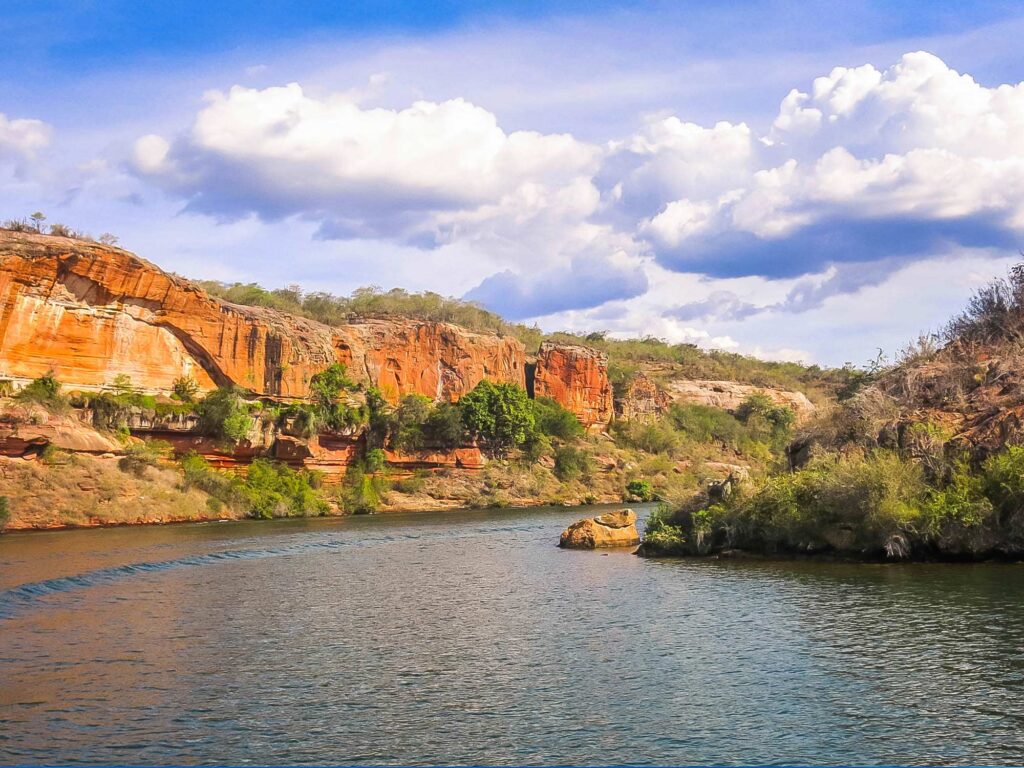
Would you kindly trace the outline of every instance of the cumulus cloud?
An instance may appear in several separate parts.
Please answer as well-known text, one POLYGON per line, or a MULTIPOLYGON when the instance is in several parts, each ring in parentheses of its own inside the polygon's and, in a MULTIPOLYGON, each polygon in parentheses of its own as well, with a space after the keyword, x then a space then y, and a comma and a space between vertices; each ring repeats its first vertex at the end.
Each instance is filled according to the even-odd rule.
POLYGON ((483 207, 499 205, 510 196, 531 194, 529 188, 554 189, 593 174, 600 150, 568 136, 524 131, 505 133, 493 113, 459 98, 438 103, 421 100, 402 110, 362 107, 351 93, 317 98, 306 94, 300 84, 258 89, 235 86, 227 93, 211 92, 188 133, 171 142, 159 136, 144 136, 135 144, 135 169, 187 198, 191 209, 230 217, 254 213, 268 220, 298 214, 322 223, 324 236, 397 239, 424 244, 445 239, 444 226, 457 226, 439 217, 471 213, 483 207))
MULTIPOLYGON (((837 69, 815 80, 808 91, 793 90, 784 98, 769 132, 757 139, 743 126, 716 126, 714 131, 735 137, 720 175, 703 188, 664 201, 659 210, 643 220, 638 228, 667 267, 722 277, 749 275, 785 277, 821 271, 831 264, 893 259, 915 260, 961 247, 1015 247, 1024 235, 1024 84, 988 88, 953 70, 929 53, 909 53, 884 72, 870 66, 837 69)), ((679 152, 662 139, 663 152, 679 152)), ((715 151, 705 136, 708 153, 715 151)))
POLYGON ((132 150, 133 171, 184 200, 188 209, 231 220, 254 216, 266 221, 294 217, 315 223, 319 238, 378 240, 438 252, 440 264, 462 258, 470 297, 512 317, 527 318, 585 310, 656 290, 649 264, 679 275, 702 275, 701 290, 660 304, 661 321, 676 339, 695 331, 686 323, 737 323, 766 312, 807 312, 840 295, 872 287, 909 263, 967 248, 1016 250, 1024 239, 1024 84, 985 87, 926 52, 906 54, 891 68, 839 67, 782 97, 777 112, 759 125, 721 121, 705 127, 675 115, 649 115, 633 135, 599 145, 565 134, 504 130, 495 114, 466 100, 418 101, 402 109, 365 106, 385 83, 383 76, 365 88, 325 95, 311 93, 296 84, 258 89, 239 86, 209 94, 190 127, 178 135, 139 137, 132 150), (741 296, 714 280, 758 277, 771 294, 741 296))
POLYGON ((32 119, 10 119, 4 114, 0 112, 0 160, 9 159, 20 165, 34 159, 39 151, 49 146, 52 136, 52 127, 43 121, 32 119))

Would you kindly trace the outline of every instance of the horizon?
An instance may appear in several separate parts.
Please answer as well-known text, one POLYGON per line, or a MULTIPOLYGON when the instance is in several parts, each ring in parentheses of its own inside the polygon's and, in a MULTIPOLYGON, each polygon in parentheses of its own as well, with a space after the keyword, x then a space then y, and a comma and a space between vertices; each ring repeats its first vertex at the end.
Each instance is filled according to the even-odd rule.
POLYGON ((11 11, 0 25, 11 45, 0 56, 0 187, 6 214, 17 219, 37 210, 76 229, 117 234, 121 246, 190 279, 301 287, 344 295, 369 284, 472 300, 508 320, 555 331, 655 337, 760 357, 829 365, 864 364, 881 348, 891 355, 920 333, 939 329, 977 289, 1016 263, 1024 226, 1023 66, 1016 51, 1024 12, 1009 3, 972 3, 949 10, 928 5, 748 3, 730 8, 659 4, 446 4, 426 10, 412 3, 307 6, 301 14, 271 2, 262 14, 245 15, 237 4, 149 9, 123 3, 55 2, 11 11), (819 8, 844 22, 821 29, 819 8))

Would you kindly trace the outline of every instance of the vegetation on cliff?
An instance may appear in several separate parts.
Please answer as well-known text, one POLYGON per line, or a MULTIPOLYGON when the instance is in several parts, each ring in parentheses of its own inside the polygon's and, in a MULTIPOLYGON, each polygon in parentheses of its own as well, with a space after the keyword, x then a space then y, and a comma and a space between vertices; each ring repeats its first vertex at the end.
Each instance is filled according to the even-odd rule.
POLYGON ((1015 556, 1024 555, 1024 440, 1018 424, 1024 397, 1021 344, 1024 339, 1024 265, 977 293, 963 314, 951 321, 940 337, 926 337, 903 351, 897 364, 868 373, 850 397, 803 427, 788 449, 789 464, 757 482, 722 489, 715 499, 704 493, 671 511, 664 510, 650 520, 643 549, 646 554, 702 554, 734 549, 784 553, 830 552, 860 556, 897 558, 1015 556))

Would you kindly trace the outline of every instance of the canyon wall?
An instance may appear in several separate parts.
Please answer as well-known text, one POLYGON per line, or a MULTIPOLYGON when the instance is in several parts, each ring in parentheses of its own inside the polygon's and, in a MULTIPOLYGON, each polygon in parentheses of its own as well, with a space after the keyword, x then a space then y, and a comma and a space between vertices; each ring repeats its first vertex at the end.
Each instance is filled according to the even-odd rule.
POLYGON ((72 388, 99 388, 110 385, 117 374, 128 374, 136 387, 149 392, 168 392, 177 378, 191 375, 203 390, 233 383, 258 395, 288 398, 305 397, 310 377, 335 362, 345 363, 355 381, 376 386, 392 401, 410 392, 454 401, 484 378, 526 386, 524 346, 514 338, 475 333, 450 324, 401 319, 364 319, 338 328, 266 308, 234 305, 211 297, 188 281, 168 274, 125 250, 73 239, 0 231, 0 377, 26 382, 53 369, 58 378, 72 388))
POLYGON ((533 397, 547 397, 553 399, 575 415, 588 430, 599 429, 608 423, 612 416, 613 394, 607 371, 607 355, 592 348, 546 341, 542 343, 537 357, 533 383, 533 397))

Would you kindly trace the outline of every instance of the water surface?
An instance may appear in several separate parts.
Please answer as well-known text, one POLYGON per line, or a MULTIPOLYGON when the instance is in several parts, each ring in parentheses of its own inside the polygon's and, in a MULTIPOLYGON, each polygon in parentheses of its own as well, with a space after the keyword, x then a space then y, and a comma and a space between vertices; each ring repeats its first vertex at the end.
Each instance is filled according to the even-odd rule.
POLYGON ((570 552, 554 547, 559 533, 581 510, 541 509, 58 532, 0 537, 0 763, 638 763, 1024 763, 1024 565, 890 565, 642 560, 626 552, 570 552))

